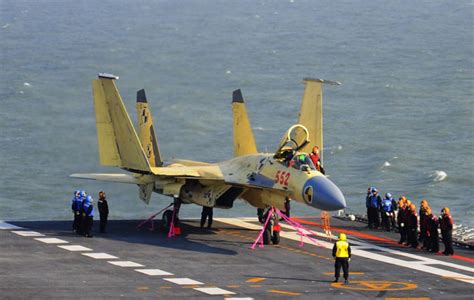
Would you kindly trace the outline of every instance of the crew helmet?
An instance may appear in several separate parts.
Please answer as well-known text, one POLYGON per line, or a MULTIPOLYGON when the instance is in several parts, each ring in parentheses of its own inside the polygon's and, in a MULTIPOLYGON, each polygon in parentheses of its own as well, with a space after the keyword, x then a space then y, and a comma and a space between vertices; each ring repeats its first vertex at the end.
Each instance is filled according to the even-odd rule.
POLYGON ((346 241, 347 237, 346 238, 346 234, 341 232, 339 235, 339 240, 344 241, 346 241))
POLYGON ((392 198, 392 194, 391 193, 387 193, 386 192, 385 197, 388 199, 392 198))

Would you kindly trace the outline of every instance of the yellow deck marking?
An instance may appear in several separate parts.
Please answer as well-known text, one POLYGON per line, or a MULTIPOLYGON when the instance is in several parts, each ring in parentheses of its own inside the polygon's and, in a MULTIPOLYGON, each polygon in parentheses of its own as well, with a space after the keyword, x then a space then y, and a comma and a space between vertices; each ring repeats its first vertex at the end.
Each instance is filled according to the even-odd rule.
POLYGON ((298 296, 302 294, 302 293, 293 292, 277 290, 268 290, 268 292, 273 293, 286 295, 291 296, 298 296))
POLYGON ((238 288, 241 286, 239 285, 229 285, 226 287, 231 288, 238 288))
MULTIPOLYGON (((366 273, 362 272, 350 272, 349 275, 363 275, 366 273)), ((334 275, 334 272, 325 272, 322 274, 327 275, 334 275)))
POLYGON ((259 288, 263 286, 261 285, 250 285, 250 287, 255 288, 259 288))
POLYGON ((146 291, 149 290, 149 287, 144 286, 140 286, 135 289, 142 291, 146 291))
POLYGON ((330 285, 333 287, 338 288, 355 290, 374 291, 395 291, 416 289, 418 285, 411 283, 405 282, 383 281, 350 281, 350 284, 344 284, 343 282, 333 283, 330 285))
POLYGON ((406 298, 385 298, 385 300, 430 300, 430 298, 428 297, 421 297, 415 298, 410 297, 406 298))
POLYGON ((255 283, 266 280, 266 278, 260 277, 254 277, 256 278, 251 278, 245 281, 251 283, 255 283))
POLYGON ((173 287, 169 286, 161 286, 160 289, 170 289, 173 287))

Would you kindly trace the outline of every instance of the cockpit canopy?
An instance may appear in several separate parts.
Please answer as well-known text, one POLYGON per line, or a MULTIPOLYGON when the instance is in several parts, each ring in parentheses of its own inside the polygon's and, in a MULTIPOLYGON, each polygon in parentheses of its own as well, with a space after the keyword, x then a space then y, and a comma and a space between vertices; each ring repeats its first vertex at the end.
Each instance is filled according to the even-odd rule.
POLYGON ((289 160, 296 154, 296 152, 302 148, 310 142, 308 130, 302 124, 296 124, 290 127, 281 140, 278 148, 274 155, 274 159, 289 160))
POLYGON ((317 170, 314 164, 308 154, 304 153, 297 153, 289 162, 288 167, 291 167, 300 170, 307 171, 311 170, 313 171, 317 170))

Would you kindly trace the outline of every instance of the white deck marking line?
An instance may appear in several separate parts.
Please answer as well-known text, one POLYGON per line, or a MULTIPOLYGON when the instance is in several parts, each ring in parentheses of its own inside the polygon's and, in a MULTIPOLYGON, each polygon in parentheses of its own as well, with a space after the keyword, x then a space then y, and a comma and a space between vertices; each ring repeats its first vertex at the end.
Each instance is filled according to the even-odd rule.
POLYGON ((90 257, 96 259, 118 259, 118 257, 105 253, 81 253, 82 255, 90 257))
POLYGON ((45 236, 45 235, 38 232, 32 231, 11 231, 11 232, 21 236, 28 237, 36 237, 45 236))
MULTIPOLYGON (((463 279, 466 275, 450 271, 447 271, 426 265, 427 262, 450 266, 464 270, 473 270, 471 268, 451 263, 447 263, 433 259, 424 257, 417 255, 403 252, 369 244, 358 242, 362 246, 369 246, 373 249, 389 253, 417 259, 419 261, 406 261, 377 253, 359 249, 353 249, 352 254, 366 258, 403 267, 444 277, 447 276, 451 277, 456 280, 471 284, 474 284, 473 281, 463 279)), ((261 230, 261 226, 246 222, 240 219, 230 218, 217 218, 214 220, 232 225, 249 229, 257 230, 261 230)), ((300 241, 301 237, 294 231, 290 232, 281 232, 280 236, 291 240, 300 241)), ((319 245, 327 249, 332 249, 333 244, 328 242, 317 239, 319 245)), ((309 240, 305 239, 307 243, 312 244, 314 243, 309 240)), ((287 225, 281 223, 285 229, 287 225)))
POLYGON ((205 293, 209 295, 235 295, 235 293, 230 291, 225 290, 217 287, 204 287, 202 288, 195 288, 193 289, 204 293, 205 293))
POLYGON ((180 285, 201 285, 204 283, 197 281, 187 278, 164 278, 164 280, 180 285))
POLYGON ((63 240, 56 238, 35 238, 35 240, 48 244, 65 244, 70 242, 63 240))
POLYGON ((1 220, 0 221, 0 230, 4 230, 19 229, 23 229, 23 227, 18 226, 5 222, 1 220))
POLYGON ((248 297, 239 297, 241 298, 235 297, 229 297, 231 298, 227 297, 229 298, 225 298, 225 300, 254 300, 254 298, 248 297))
POLYGON ((118 266, 123 267, 144 267, 144 265, 130 261, 108 261, 108 263, 118 266))
POLYGON ((92 251, 92 249, 79 245, 58 245, 58 247, 69 251, 92 251))
POLYGON ((135 271, 151 276, 161 276, 174 275, 174 274, 158 269, 135 269, 135 271))

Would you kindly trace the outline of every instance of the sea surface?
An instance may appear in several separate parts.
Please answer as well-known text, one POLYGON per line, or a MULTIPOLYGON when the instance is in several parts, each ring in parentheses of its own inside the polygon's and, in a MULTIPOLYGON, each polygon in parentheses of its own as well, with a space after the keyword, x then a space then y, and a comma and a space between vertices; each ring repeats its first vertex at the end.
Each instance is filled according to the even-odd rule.
MULTIPOLYGON (((445 206, 450 207, 456 223, 474 227, 474 75, 473 2, 469 0, 335 1, 188 0, 172 1, 48 1, 0 0, 0 220, 51 220, 71 218, 70 202, 75 189, 84 189, 96 198, 100 190, 106 190, 113 219, 145 218, 169 204, 172 199, 155 194, 149 206, 139 200, 137 186, 70 179, 70 173, 122 171, 100 166, 90 83, 101 71, 121 76, 117 83, 132 118, 136 120, 135 103, 136 91, 145 88, 153 112, 157 135, 165 159, 180 158, 216 162, 231 158, 233 153, 231 104, 232 90, 242 88, 260 151, 274 152, 283 133, 296 122, 303 90, 302 78, 311 77, 341 81, 342 86, 324 86, 324 166, 331 179, 343 190, 350 212, 364 212, 366 187, 375 186, 383 193, 406 196, 418 205, 425 198, 437 214, 445 206)), ((239 199, 231 210, 215 210, 214 216, 254 216, 256 210, 239 199)), ((201 207, 187 204, 181 211, 183 217, 200 217, 201 207)), ((319 211, 293 204, 293 215, 319 215, 319 211)))

